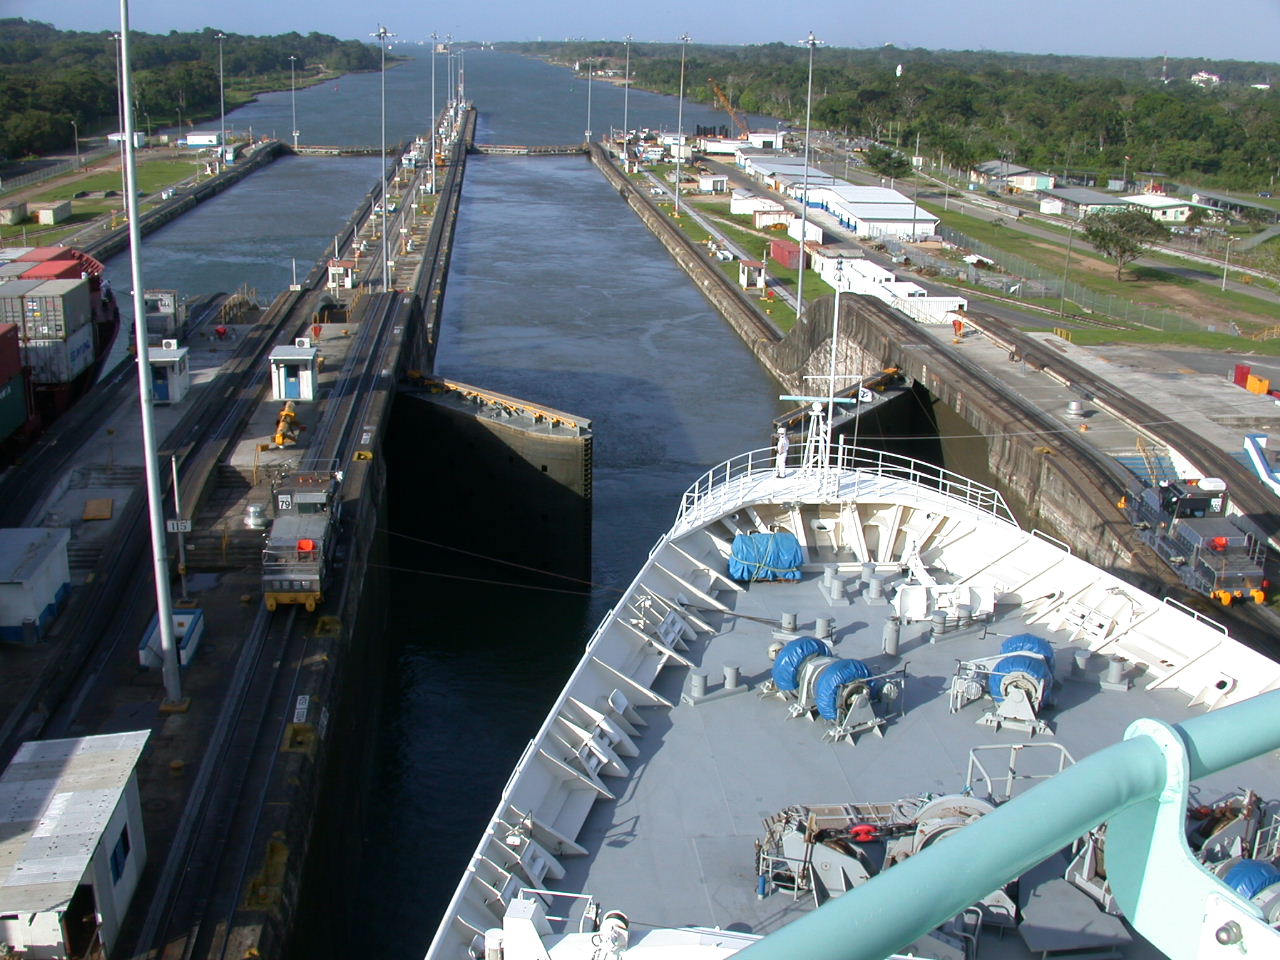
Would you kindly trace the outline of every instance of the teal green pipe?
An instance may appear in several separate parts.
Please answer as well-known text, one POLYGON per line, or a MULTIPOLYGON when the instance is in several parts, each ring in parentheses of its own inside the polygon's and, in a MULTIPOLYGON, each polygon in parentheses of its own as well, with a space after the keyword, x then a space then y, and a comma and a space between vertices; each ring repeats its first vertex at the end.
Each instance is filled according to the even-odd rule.
MULTIPOLYGON (((919 854, 876 876, 868 883, 775 932, 734 956, 743 960, 884 960, 1064 847, 1131 804, 1155 796, 1164 789, 1167 767, 1161 748, 1148 736, 1139 736, 1096 752, 919 854)), ((1280 690, 1188 720, 1174 727, 1187 746, 1192 780, 1280 748, 1280 690)))

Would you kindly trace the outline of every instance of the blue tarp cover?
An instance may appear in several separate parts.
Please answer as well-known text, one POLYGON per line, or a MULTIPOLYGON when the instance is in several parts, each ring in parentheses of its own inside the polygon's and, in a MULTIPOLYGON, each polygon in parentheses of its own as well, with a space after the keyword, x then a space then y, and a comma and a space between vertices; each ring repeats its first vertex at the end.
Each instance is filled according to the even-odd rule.
POLYGON ((729 575, 737 581, 777 580, 801 580, 800 568, 803 563, 803 552, 796 537, 787 531, 769 534, 754 533, 735 535, 729 566, 729 575))

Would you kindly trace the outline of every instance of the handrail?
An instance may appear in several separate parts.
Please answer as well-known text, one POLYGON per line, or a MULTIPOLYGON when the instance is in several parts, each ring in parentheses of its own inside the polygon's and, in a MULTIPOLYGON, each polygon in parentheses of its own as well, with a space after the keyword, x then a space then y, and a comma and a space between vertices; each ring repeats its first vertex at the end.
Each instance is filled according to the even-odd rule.
MULTIPOLYGON (((788 477, 832 477, 844 470, 891 480, 899 480, 926 488, 1016 526, 1017 522, 999 491, 941 467, 908 457, 869 448, 841 446, 835 453, 834 463, 826 467, 802 467, 804 451, 792 449, 786 457, 784 475, 788 477)), ((708 507, 718 512, 734 506, 735 485, 745 480, 764 479, 777 474, 776 452, 771 448, 762 448, 745 453, 725 461, 706 472, 685 491, 677 515, 677 523, 704 512, 708 507)))
POLYGON ((1109 821, 1108 869, 1118 900, 1131 924, 1172 958, 1195 957, 1201 927, 1210 908, 1233 918, 1217 932, 1234 926, 1242 947, 1257 946, 1256 956, 1276 954, 1261 941, 1275 936, 1227 886, 1197 865, 1177 859, 1180 851, 1190 860, 1182 834, 1187 783, 1280 748, 1280 691, 1273 691, 1172 726, 1140 720, 1129 729, 1128 739, 1089 756, 933 846, 737 954, 743 960, 804 957, 808 960, 883 960, 1101 824, 1109 821), (1152 923, 1147 911, 1158 912, 1158 922, 1152 923))

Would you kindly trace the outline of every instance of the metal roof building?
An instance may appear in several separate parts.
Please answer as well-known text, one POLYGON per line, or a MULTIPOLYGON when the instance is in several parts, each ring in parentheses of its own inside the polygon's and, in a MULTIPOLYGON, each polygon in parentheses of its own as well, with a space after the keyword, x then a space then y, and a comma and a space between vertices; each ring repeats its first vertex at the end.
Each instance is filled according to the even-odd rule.
POLYGON ((78 738, 24 743, 0 778, 0 943, 27 958, 84 956, 98 944, 109 955, 147 858, 135 768, 149 735, 149 730, 78 738))

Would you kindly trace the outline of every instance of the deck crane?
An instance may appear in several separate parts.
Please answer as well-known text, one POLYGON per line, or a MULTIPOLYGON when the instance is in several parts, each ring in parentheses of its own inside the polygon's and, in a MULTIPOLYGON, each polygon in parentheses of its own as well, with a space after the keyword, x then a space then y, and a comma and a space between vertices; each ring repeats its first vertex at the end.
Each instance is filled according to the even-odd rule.
POLYGON ((718 101, 730 116, 740 132, 739 139, 745 140, 749 138, 750 129, 742 114, 732 106, 728 97, 718 83, 712 78, 707 79, 718 101))

